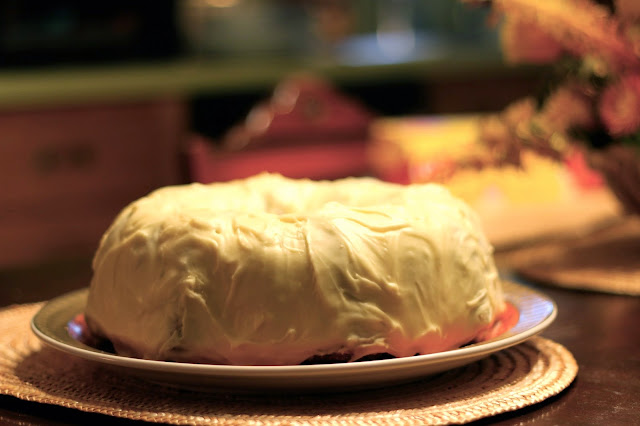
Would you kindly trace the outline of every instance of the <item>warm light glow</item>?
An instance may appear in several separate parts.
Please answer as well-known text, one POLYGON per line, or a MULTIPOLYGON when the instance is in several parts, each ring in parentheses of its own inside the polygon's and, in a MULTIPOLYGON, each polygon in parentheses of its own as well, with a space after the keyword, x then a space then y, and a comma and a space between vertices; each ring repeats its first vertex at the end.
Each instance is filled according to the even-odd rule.
POLYGON ((239 0, 205 0, 205 2, 208 6, 222 8, 226 8, 235 6, 238 4, 239 0))

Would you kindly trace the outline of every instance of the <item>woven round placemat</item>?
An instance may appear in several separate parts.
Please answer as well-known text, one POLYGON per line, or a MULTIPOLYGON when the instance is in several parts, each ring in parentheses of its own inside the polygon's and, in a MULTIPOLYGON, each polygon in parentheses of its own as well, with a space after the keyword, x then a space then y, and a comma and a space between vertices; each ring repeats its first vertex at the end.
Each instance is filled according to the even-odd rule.
POLYGON ((629 216, 608 227, 602 228, 580 238, 551 241, 525 248, 511 254, 508 261, 516 272, 525 278, 551 285, 565 288, 640 296, 640 216, 629 216))
POLYGON ((571 353, 562 346, 547 339, 535 337, 517 346, 501 351, 482 360, 417 382, 398 386, 356 392, 315 395, 246 395, 196 392, 157 385, 132 377, 116 374, 108 368, 61 352, 42 344, 29 330, 29 321, 42 304, 12 306, 0 311, 0 393, 28 400, 129 419, 176 424, 217 425, 261 424, 265 425, 302 424, 354 425, 369 424, 459 424, 533 405, 559 393, 571 383, 577 374, 577 365, 571 353))

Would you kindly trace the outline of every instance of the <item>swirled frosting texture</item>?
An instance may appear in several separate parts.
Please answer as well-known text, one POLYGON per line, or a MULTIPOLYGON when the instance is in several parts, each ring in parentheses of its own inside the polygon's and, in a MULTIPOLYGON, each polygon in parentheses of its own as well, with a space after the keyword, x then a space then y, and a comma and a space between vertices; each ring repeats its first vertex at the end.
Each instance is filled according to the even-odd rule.
POLYGON ((162 188, 124 208, 105 234, 93 261, 94 272, 85 313, 92 331, 111 340, 120 354, 150 359, 245 365, 298 364, 315 355, 346 353, 356 359, 369 354, 386 353, 399 357, 451 349, 470 341, 489 326, 505 305, 491 249, 472 210, 445 189, 435 184, 400 186, 363 177, 332 181, 290 180, 278 175, 264 174, 230 183, 194 184, 162 188))

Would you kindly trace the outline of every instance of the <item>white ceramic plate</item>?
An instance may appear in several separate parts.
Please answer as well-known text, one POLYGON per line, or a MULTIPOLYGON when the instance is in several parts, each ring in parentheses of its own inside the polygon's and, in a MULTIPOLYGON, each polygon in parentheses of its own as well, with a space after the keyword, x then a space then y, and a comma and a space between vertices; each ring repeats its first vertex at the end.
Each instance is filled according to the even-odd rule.
POLYGON ((56 349, 109 367, 116 368, 121 372, 164 384, 198 390, 243 392, 351 390, 356 388, 377 387, 412 381, 470 363, 498 351, 520 343, 539 333, 551 324, 557 315, 557 306, 550 298, 526 286, 505 281, 505 291, 508 302, 514 305, 520 314, 518 322, 512 329, 491 340, 444 352, 403 358, 335 364, 282 366, 243 366, 209 365, 145 360, 121 356, 99 350, 79 342, 68 333, 67 324, 78 314, 84 311, 88 289, 84 289, 63 295, 48 302, 32 319, 31 326, 36 335, 47 344, 56 349))

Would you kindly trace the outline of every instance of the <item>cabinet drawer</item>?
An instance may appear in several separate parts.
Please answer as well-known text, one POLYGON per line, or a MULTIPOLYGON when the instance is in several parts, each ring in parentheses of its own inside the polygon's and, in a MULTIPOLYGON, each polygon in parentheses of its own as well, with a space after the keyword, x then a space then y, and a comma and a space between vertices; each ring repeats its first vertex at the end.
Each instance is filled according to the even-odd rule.
POLYGON ((182 135, 184 124, 182 107, 179 103, 166 101, 147 104, 117 105, 59 110, 0 114, 0 202, 6 201, 51 198, 70 193, 82 193, 116 189, 133 185, 148 188, 173 182, 177 179, 177 144, 182 135))
POLYGON ((68 252, 78 253, 94 249, 101 234, 115 214, 127 203, 157 187, 181 182, 179 163, 179 149, 185 133, 185 106, 179 101, 168 100, 138 104, 92 106, 53 110, 0 113, 0 266, 42 260, 68 252))

